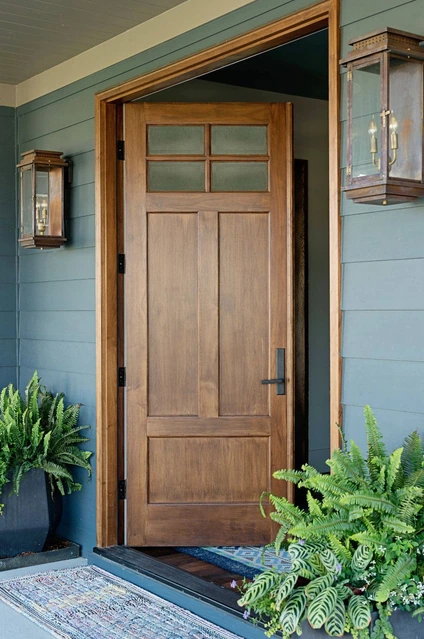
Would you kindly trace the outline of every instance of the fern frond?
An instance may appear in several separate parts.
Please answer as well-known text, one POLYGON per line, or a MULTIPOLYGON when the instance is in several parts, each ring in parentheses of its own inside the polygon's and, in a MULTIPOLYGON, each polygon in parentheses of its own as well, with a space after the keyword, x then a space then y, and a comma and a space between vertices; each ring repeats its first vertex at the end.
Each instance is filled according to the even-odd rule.
POLYGON ((396 511, 396 507, 386 496, 375 494, 370 490, 366 491, 365 490, 356 494, 346 496, 341 499, 341 503, 346 506, 359 506, 365 508, 370 508, 376 511, 395 515, 396 511))
POLYGON ((389 597, 391 591, 396 589, 399 584, 404 582, 412 573, 416 566, 416 561, 414 556, 404 556, 399 557, 395 565, 389 566, 383 577, 383 579, 375 594, 376 600, 381 603, 384 603, 389 597))
POLYGON ((370 406, 366 405, 364 409, 365 426, 368 448, 368 457, 377 457, 382 459, 388 456, 383 442, 383 438, 375 417, 370 406))
POLYGON ((401 461, 402 468, 405 476, 407 478, 422 469, 424 454, 421 438, 417 431, 413 431, 410 435, 405 438, 403 445, 403 451, 401 461))

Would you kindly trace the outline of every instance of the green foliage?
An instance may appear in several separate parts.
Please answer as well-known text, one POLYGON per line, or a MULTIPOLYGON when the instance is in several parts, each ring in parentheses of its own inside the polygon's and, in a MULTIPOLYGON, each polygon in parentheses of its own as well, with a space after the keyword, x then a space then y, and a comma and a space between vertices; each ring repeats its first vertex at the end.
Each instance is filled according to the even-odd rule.
POLYGON ((328 463, 332 474, 322 474, 306 463, 301 470, 282 470, 273 474, 276 478, 293 483, 306 490, 307 506, 303 511, 280 496, 267 495, 275 510, 270 516, 282 526, 275 545, 278 552, 283 545, 288 551, 293 564, 287 576, 271 572, 270 583, 266 584, 266 577, 259 577, 251 584, 246 584, 240 604, 268 619, 268 635, 281 630, 284 639, 300 630, 300 625, 306 617, 313 628, 324 628, 329 636, 340 636, 349 631, 355 639, 395 639, 389 619, 392 610, 397 607, 424 614, 424 529, 424 448, 418 433, 414 432, 405 439, 403 447, 388 454, 380 430, 369 406, 364 411, 368 453, 364 456, 354 441, 334 452, 328 463), (377 610, 379 617, 371 632, 370 625, 372 610, 377 610))
POLYGON ((89 426, 77 426, 79 415, 80 405, 70 405, 65 407, 64 394, 58 394, 54 396, 41 385, 37 372, 35 372, 25 391, 25 399, 11 384, 0 392, 0 494, 8 482, 12 482, 12 490, 18 495, 21 482, 25 474, 33 468, 43 469, 48 475, 52 489, 56 487, 62 495, 81 489, 81 484, 75 482, 70 469, 75 466, 83 467, 90 475, 91 469, 89 461, 92 453, 81 449, 78 445, 89 440, 80 433, 89 426))
POLYGON ((322 591, 312 600, 308 609, 308 613, 307 617, 309 622, 313 628, 321 628, 328 619, 335 608, 338 599, 337 596, 337 590, 333 587, 329 587, 322 591))
POLYGON ((338 598, 336 602, 335 606, 332 612, 328 617, 325 623, 325 630, 329 636, 333 636, 342 637, 344 634, 344 630, 346 623, 346 609, 343 601, 338 598))
POLYGON ((354 595, 349 599, 348 607, 347 611, 351 621, 352 625, 356 628, 360 630, 367 628, 371 622, 371 611, 370 604, 364 596, 354 595))

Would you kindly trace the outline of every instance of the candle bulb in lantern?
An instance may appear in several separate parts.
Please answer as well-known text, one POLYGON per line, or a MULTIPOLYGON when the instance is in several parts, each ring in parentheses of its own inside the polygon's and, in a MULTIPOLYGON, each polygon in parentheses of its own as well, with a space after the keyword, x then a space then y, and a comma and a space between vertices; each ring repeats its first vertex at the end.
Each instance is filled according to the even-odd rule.
POLYGON ((376 161, 376 155, 378 151, 377 137, 376 136, 377 132, 377 128, 373 115, 369 125, 368 132, 370 136, 370 152, 372 156, 372 161, 375 166, 378 166, 378 161, 376 161))
POLYGON ((390 135, 390 145, 393 152, 392 156, 390 160, 389 165, 391 166, 395 163, 397 158, 398 140, 398 132, 397 134, 398 126, 398 122, 392 110, 389 123, 390 135))

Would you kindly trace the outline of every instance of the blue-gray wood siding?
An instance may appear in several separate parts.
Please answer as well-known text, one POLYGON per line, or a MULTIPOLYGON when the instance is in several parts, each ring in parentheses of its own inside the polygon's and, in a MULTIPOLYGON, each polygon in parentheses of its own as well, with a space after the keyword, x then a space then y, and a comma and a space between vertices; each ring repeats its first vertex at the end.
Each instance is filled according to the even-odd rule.
MULTIPOLYGON (((19 152, 34 148, 61 150, 74 161, 74 180, 71 190, 67 233, 70 240, 65 249, 40 253, 20 251, 19 267, 20 385, 24 385, 34 368, 38 369, 45 383, 54 390, 64 391, 71 402, 83 402, 82 421, 92 424, 90 448, 95 447, 94 273, 94 93, 160 67, 313 4, 310 0, 257 0, 244 7, 197 29, 27 104, 17 110, 19 152)), ((424 208, 422 200, 407 206, 380 208, 351 204, 343 196, 343 293, 344 325, 343 348, 344 364, 343 399, 347 437, 360 433, 362 407, 367 401, 374 407, 391 444, 398 444, 403 435, 424 422, 422 337, 424 331, 420 313, 424 313, 424 208)), ((348 39, 387 25, 424 34, 424 0, 341 0, 342 54, 346 53, 348 39)), ((95 483, 84 480, 83 491, 67 499, 62 532, 83 543, 85 551, 95 544, 95 483)), ((0 286, 10 287, 10 295, 0 296, 0 304, 12 304, 3 311, 13 311, 13 281, 0 286)), ((342 128, 344 133, 345 102, 342 98, 342 128)))
MULTIPOLYGON (((343 329, 343 385, 344 429, 348 438, 354 438, 364 445, 362 406, 368 402, 373 408, 385 435, 389 448, 400 445, 404 436, 416 428, 424 434, 424 394, 422 390, 424 382, 424 202, 422 198, 412 203, 387 207, 354 204, 342 196, 343 329)), ((349 39, 386 26, 416 33, 424 33, 424 0, 342 0, 341 11, 342 43, 342 58, 349 51, 349 39)), ((341 116, 344 148, 346 143, 345 128, 346 120, 345 73, 343 69, 341 116)), ((346 164, 343 153, 342 169, 346 164)))
POLYGON ((0 249, 0 389, 11 382, 16 385, 17 381, 17 335, 16 324, 17 320, 16 309, 16 231, 15 198, 15 109, 8 107, 0 107, 0 249))

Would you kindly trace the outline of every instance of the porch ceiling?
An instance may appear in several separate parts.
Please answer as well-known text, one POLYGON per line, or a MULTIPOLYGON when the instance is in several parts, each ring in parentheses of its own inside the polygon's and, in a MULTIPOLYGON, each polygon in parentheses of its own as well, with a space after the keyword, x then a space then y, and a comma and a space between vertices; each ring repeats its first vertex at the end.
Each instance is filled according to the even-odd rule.
POLYGON ((0 83, 17 84, 37 74, 101 43, 182 3, 185 0, 0 0, 0 83))

